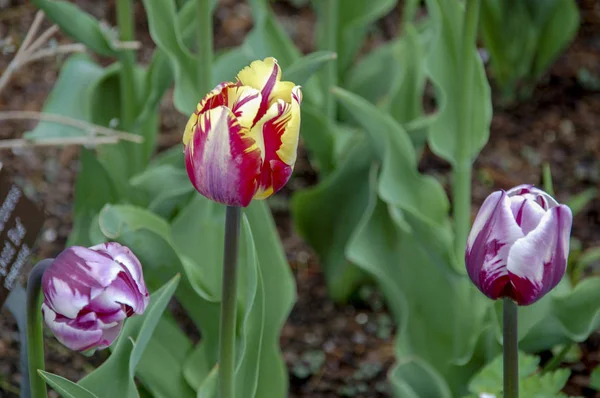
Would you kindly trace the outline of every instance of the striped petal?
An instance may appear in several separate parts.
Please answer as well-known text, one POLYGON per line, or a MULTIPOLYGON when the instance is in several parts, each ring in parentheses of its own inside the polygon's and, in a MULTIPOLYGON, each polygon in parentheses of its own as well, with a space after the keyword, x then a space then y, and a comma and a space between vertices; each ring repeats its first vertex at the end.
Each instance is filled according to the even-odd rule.
POLYGON ((534 201, 537 203, 545 210, 558 206, 558 202, 551 196, 544 191, 537 188, 530 184, 524 184, 515 187, 506 192, 510 198, 511 197, 520 196, 534 201))
POLYGON ((57 315, 54 311, 45 304, 43 304, 42 309, 45 322, 56 337, 61 343, 72 350, 79 351, 87 350, 99 343, 102 338, 103 332, 95 323, 89 323, 86 325, 78 324, 77 321, 57 315))
POLYGON ((190 117, 185 128, 182 140, 186 147, 192 138, 198 119, 198 115, 211 109, 213 109, 219 106, 227 106, 229 101, 227 88, 236 86, 236 83, 224 82, 218 85, 201 100, 197 105, 196 110, 190 117))
POLYGON ((546 212, 538 202, 534 200, 528 199, 523 196, 518 196, 516 197, 510 198, 511 202, 511 209, 517 223, 521 228, 524 234, 526 235, 537 227, 537 226, 546 212))
POLYGON ((535 302, 557 285, 565 273, 569 248, 569 239, 572 222, 572 215, 570 209, 563 204, 552 208, 544 214, 537 227, 526 236, 516 241, 509 251, 507 266, 511 283, 514 287, 513 299, 520 305, 527 305, 535 302))
POLYGON ((42 282, 46 302, 54 311, 70 318, 75 318, 81 309, 85 306, 115 280, 121 269, 110 265, 113 261, 109 255, 83 247, 73 246, 60 253, 44 274, 42 282))
POLYGON ((256 199, 265 199, 282 188, 290 178, 296 160, 300 123, 300 105, 302 96, 299 86, 293 89, 292 102, 288 103, 281 100, 271 106, 268 111, 249 133, 261 149, 263 164, 259 181, 259 189, 255 196, 256 199))
POLYGON ((281 82, 281 70, 275 58, 270 57, 260 61, 255 61, 238 73, 237 79, 242 85, 252 87, 261 91, 262 97, 261 105, 258 113, 254 121, 255 123, 263 117, 273 103, 280 99, 290 104, 292 97, 292 90, 295 85, 291 82, 281 82))
POLYGON ((516 222, 511 209, 511 202, 504 191, 499 191, 491 194, 486 200, 480 209, 468 238, 465 260, 468 273, 474 284, 485 294, 492 299, 496 299, 504 295, 509 281, 507 267, 508 254, 513 243, 524 236, 523 232, 516 222))
POLYGON ((247 206, 250 202, 256 191, 261 162, 260 150, 254 139, 248 136, 245 129, 240 125, 232 111, 223 105, 200 114, 192 140, 185 148, 186 168, 190 179, 195 187, 202 195, 221 203, 232 206, 247 206))
POLYGON ((231 109, 239 124, 244 128, 249 130, 253 125, 254 120, 261 106, 262 98, 260 91, 254 88, 246 86, 234 86, 227 89, 228 93, 227 95, 228 99, 227 105, 229 109, 231 109))

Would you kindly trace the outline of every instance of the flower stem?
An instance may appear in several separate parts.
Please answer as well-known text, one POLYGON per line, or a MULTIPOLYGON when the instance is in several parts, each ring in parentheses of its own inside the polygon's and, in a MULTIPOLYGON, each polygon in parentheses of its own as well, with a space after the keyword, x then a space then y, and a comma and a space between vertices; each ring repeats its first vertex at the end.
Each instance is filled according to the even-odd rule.
MULTIPOLYGON (((120 54, 121 70, 120 82, 121 106, 121 121, 120 126, 122 130, 128 131, 133 125, 136 115, 136 100, 134 82, 134 70, 135 56, 133 50, 122 50, 120 54)), ((119 33, 119 41, 125 41, 134 41, 134 25, 132 5, 132 0, 117 0, 117 22, 119 33)))
POLYGON ((38 375, 38 370, 44 370, 45 366, 44 355, 43 328, 41 313, 41 307, 43 296, 41 289, 42 277, 45 271, 52 263, 53 259, 45 259, 36 264, 29 276, 27 288, 27 340, 28 366, 31 394, 32 398, 47 398, 47 390, 45 381, 38 375))
POLYGON ((458 64, 458 78, 460 83, 459 112, 457 126, 457 144, 456 163, 453 168, 453 215, 455 226, 455 251, 458 259, 464 258, 464 252, 470 227, 471 193, 472 161, 470 154, 471 124, 470 124, 472 108, 472 85, 474 78, 474 64, 472 60, 477 30, 480 0, 467 0, 463 27, 461 55, 458 64))
POLYGON ((518 398, 519 393, 518 360, 518 331, 517 318, 518 308, 515 302, 509 298, 503 298, 503 333, 504 377, 504 398, 518 398))
POLYGON ((212 88, 213 37, 213 18, 211 4, 211 0, 196 0, 197 8, 197 41, 198 51, 197 55, 198 59, 198 86, 200 98, 208 93, 212 88))
POLYGON ((236 206, 228 206, 226 210, 225 231, 224 256, 222 287, 222 295, 220 329, 219 364, 219 386, 220 398, 234 398, 234 391, 235 344, 236 322, 236 310, 237 302, 236 298, 237 286, 237 271, 239 239, 240 231, 241 208, 236 206))
MULTIPOLYGON (((338 14, 339 7, 338 0, 324 0, 322 6, 322 17, 321 24, 323 37, 322 50, 337 52, 337 36, 339 19, 338 14)), ((325 103, 325 113, 330 120, 335 120, 337 114, 335 97, 329 91, 338 84, 338 63, 337 58, 328 62, 324 65, 323 84, 325 103)))

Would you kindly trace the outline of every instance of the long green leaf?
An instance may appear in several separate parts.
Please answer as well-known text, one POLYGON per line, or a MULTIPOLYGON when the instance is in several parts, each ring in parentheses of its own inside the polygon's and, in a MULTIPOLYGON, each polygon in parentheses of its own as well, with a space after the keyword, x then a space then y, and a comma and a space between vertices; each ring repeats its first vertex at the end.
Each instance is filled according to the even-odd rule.
POLYGON ((97 20, 89 14, 83 11, 73 3, 67 1, 55 0, 31 0, 34 5, 44 11, 47 17, 55 23, 68 35, 74 39, 84 44, 93 51, 101 55, 108 56, 117 56, 118 54, 113 45, 116 38, 110 31, 109 27, 103 25, 97 20))
POLYGON ((38 372, 43 379, 55 390, 64 398, 97 398, 97 396, 88 390, 72 382, 67 379, 62 377, 42 370, 38 370, 38 372))
MULTIPOLYGON (((460 85, 458 77, 462 72, 459 68, 460 63, 462 30, 464 11, 461 4, 456 1, 434 0, 428 0, 427 4, 435 32, 426 60, 427 73, 436 88, 436 97, 439 109, 437 118, 431 124, 428 138, 430 146, 435 153, 453 164, 460 160, 457 157, 458 118, 460 114, 458 97, 463 89, 460 85)), ((467 152, 470 159, 474 159, 488 139, 492 111, 490 89, 481 60, 474 45, 468 59, 463 62, 473 62, 474 76, 470 85, 471 89, 471 102, 473 109, 468 130, 469 138, 467 152)))
POLYGON ((144 315, 132 318, 126 322, 112 354, 102 365, 79 382, 81 386, 95 393, 99 398, 130 397, 139 397, 134 380, 134 371, 149 340, 179 282, 180 277, 176 276, 153 294, 144 315))

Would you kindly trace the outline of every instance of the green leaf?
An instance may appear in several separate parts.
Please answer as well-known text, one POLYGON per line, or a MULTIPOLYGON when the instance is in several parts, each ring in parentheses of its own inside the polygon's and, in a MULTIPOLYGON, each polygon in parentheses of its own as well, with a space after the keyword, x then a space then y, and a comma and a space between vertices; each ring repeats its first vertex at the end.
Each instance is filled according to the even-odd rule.
POLYGON ((162 165, 154 167, 150 167, 141 173, 133 177, 130 182, 133 187, 142 191, 148 196, 148 209, 166 219, 171 219, 178 210, 184 207, 189 201, 191 194, 195 191, 193 186, 190 182, 186 170, 170 165, 162 165))
MULTIPOLYGON (((197 59, 186 46, 182 34, 182 29, 178 18, 174 0, 143 0, 144 6, 147 14, 150 34, 154 42, 168 57, 172 65, 175 81, 174 105, 181 113, 190 115, 194 110, 196 104, 206 93, 197 93, 198 81, 198 75, 197 71, 198 65, 197 59)), ((190 1, 180 13, 182 14, 194 8, 190 1)))
POLYGON ((223 257, 224 249, 224 227, 225 207, 200 195, 195 195, 190 202, 181 212, 172 223, 172 237, 174 246, 179 255, 190 260, 183 263, 186 270, 186 274, 191 284, 204 299, 213 302, 219 302, 221 294, 223 257))
MULTIPOLYGON (((424 242, 404 230, 392 214, 395 209, 376 197, 374 190, 369 207, 347 247, 347 257, 375 278, 399 327, 396 344, 396 357, 400 364, 409 359, 428 364, 447 382, 453 396, 463 389, 468 377, 484 364, 484 359, 475 349, 484 331, 483 319, 490 302, 478 293, 465 275, 460 277, 448 272, 448 264, 437 263, 424 242), (427 281, 427 283, 415 283, 415 281, 427 281)), ((406 384, 401 373, 394 372, 390 375, 393 385, 406 384)), ((373 174, 371 181, 374 187, 376 182, 373 174)))
POLYGON ((416 154, 410 138, 398 123, 389 116, 362 98, 347 91, 337 88, 334 92, 341 105, 345 107, 367 133, 382 165, 381 173, 377 186, 378 195, 386 202, 400 209, 396 214, 405 228, 409 228, 405 222, 410 223, 414 233, 430 244, 432 248, 431 254, 441 256, 444 263, 458 269, 452 254, 452 232, 448 215, 449 204, 443 188, 433 177, 422 175, 418 172, 416 154), (400 212, 407 212, 403 216, 400 212))
POLYGON ((284 72, 282 78, 284 80, 292 81, 297 85, 304 85, 315 72, 316 72, 326 63, 336 59, 337 55, 334 53, 326 51, 318 51, 320 52, 315 52, 301 58, 296 61, 288 68, 284 72))
MULTIPOLYGON (((367 2, 362 1, 354 2, 350 8, 344 0, 336 2, 339 6, 338 13, 338 32, 337 36, 338 64, 339 76, 344 80, 345 73, 349 69, 353 62, 357 53, 363 44, 364 39, 371 25, 380 18, 384 16, 393 9, 397 2, 396 0, 374 0, 367 2)), ((322 43, 324 39, 322 21, 317 24, 317 42, 322 43)), ((312 1, 318 13, 321 13, 321 8, 324 2, 320 1, 312 1)), ((318 47, 324 48, 322 44, 318 47)))
MULTIPOLYGON (((432 150, 438 155, 453 164, 465 160, 457 158, 458 132, 458 121, 461 113, 459 100, 462 90, 459 77, 462 72, 459 68, 461 55, 462 31, 464 12, 461 2, 436 0, 428 0, 427 3, 434 30, 434 36, 426 58, 426 64, 427 74, 436 88, 436 98, 439 108, 437 117, 430 126, 428 139, 432 150)), ((471 89, 470 94, 472 109, 468 127, 468 159, 474 159, 488 140, 490 124, 492 113, 490 89, 481 60, 474 43, 467 62, 473 63, 473 80, 470 84, 471 89)))
POLYGON ((152 295, 148 307, 143 315, 128 319, 116 343, 112 355, 99 367, 80 381, 80 385, 95 393, 99 398, 106 397, 138 397, 134 379, 135 369, 170 299, 177 287, 180 277, 176 276, 152 295))
MULTIPOLYGON (((279 347, 279 336, 281 328, 291 308, 294 298, 294 284, 274 223, 265 202, 255 201, 244 211, 245 215, 242 231, 239 259, 240 276, 238 297, 239 301, 237 343, 236 388, 238 395, 246 397, 283 396, 287 390, 287 374, 279 347), (265 297, 277 297, 277 300, 266 300, 265 297)), ((173 224, 173 237, 181 254, 187 257, 203 272, 215 273, 215 277, 211 276, 212 284, 207 277, 196 279, 219 293, 213 293, 213 300, 220 301, 220 287, 222 271, 224 207, 198 195, 178 217, 173 224)), ((215 362, 207 360, 217 344, 218 338, 206 340, 205 329, 202 330, 203 339, 186 361, 185 366, 186 380, 195 388, 204 391, 205 397, 211 390, 210 374, 215 362)), ((218 326, 218 318, 211 323, 218 326)))
POLYGON ((416 359, 408 359, 398 364, 392 369, 390 377, 394 391, 398 397, 428 397, 451 398, 452 395, 445 381, 430 365, 423 361, 416 359))
POLYGON ((206 378, 200 386, 197 393, 197 398, 213 398, 218 396, 218 366, 215 366, 210 372, 206 378))
POLYGON ((600 391, 600 366, 596 366, 591 373, 590 378, 590 384, 589 386, 597 391, 600 391))
POLYGON ((105 26, 89 14, 83 11, 74 4, 67 1, 53 0, 32 0, 32 3, 38 8, 44 11, 45 15, 60 27, 62 31, 77 41, 82 43, 93 51, 104 56, 117 56, 118 54, 112 43, 117 39, 110 31, 108 26, 105 26))
MULTIPOLYGON (((182 260, 173 248, 171 237, 170 225, 163 219, 146 209, 128 205, 107 205, 100 213, 99 223, 104 235, 127 246, 135 253, 145 267, 145 277, 147 285, 151 288, 157 288, 176 273, 186 274, 186 268, 182 265, 182 260)), ((208 342, 214 335, 217 339, 218 327, 218 307, 213 304, 202 299, 196 294, 195 287, 191 286, 188 278, 183 278, 175 295, 192 320, 199 328, 203 328, 204 337, 208 342)))
MULTIPOLYGON (((147 164, 154 149, 158 127, 158 116, 155 111, 144 120, 138 119, 135 130, 131 131, 143 137, 144 142, 140 144, 126 141, 122 141, 114 145, 103 145, 98 147, 98 158, 109 172, 122 197, 135 202, 136 192, 129 187, 128 182, 130 177, 142 171, 147 164)), ((120 63, 115 63, 106 68, 101 76, 91 84, 87 100, 89 112, 88 120, 99 125, 110 126, 118 123, 121 118, 121 97, 120 93, 121 87, 120 80, 122 76, 120 63)), ((139 98, 137 102, 141 104, 147 72, 137 66, 134 70, 134 81, 139 98)))
POLYGON ((364 279, 364 275, 347 259, 345 252, 350 239, 365 211, 370 197, 369 177, 373 161, 373 154, 365 140, 360 144, 355 146, 345 159, 333 173, 315 187, 302 191, 296 192, 292 199, 292 212, 298 231, 318 254, 323 268, 330 296, 336 301, 345 302, 364 279))
POLYGON ((184 332, 180 329, 175 321, 163 316, 152 336, 137 366, 136 375, 154 396, 166 398, 175 397, 196 397, 195 393, 186 381, 183 375, 182 365, 186 357, 193 347, 184 332))
POLYGON ((117 200, 117 194, 109 175, 105 168, 96 158, 92 152, 82 147, 80 154, 81 170, 78 175, 76 181, 75 186, 73 218, 74 218, 73 228, 69 236, 68 245, 73 245, 90 246, 98 242, 91 242, 89 236, 90 227, 93 217, 101 210, 105 203, 109 203, 117 200))
MULTIPOLYGON (((65 116, 84 121, 88 120, 87 96, 89 95, 89 86, 103 74, 103 68, 95 64, 86 54, 76 54, 69 57, 62 67, 58 78, 42 109, 43 113, 65 116)), ((77 128, 57 123, 42 121, 31 131, 24 134, 23 138, 34 140, 41 140, 50 138, 84 136, 89 133, 77 128)))
POLYGON ((576 2, 572 0, 553 0, 539 3, 535 9, 542 18, 535 18, 542 21, 538 35, 537 50, 531 72, 532 77, 537 78, 542 74, 566 47, 576 35, 579 25, 579 14, 576 2))
MULTIPOLYGON (((469 383, 469 391, 479 395, 483 393, 501 395, 503 384, 503 358, 501 354, 480 370, 472 379, 469 383)), ((520 380, 527 378, 536 372, 540 361, 539 357, 519 352, 518 356, 519 376, 520 380)), ((530 395, 522 394, 525 396, 532 396, 530 395)))
POLYGON ((566 204, 571 210, 574 216, 578 214, 598 195, 598 190, 594 187, 590 187, 582 192, 575 195, 570 198, 569 199, 566 204))
POLYGON ((280 335, 283 325, 291 310, 296 297, 296 290, 294 280, 274 221, 267 204, 263 201, 254 201, 244 210, 252 233, 257 254, 265 300, 264 305, 264 325, 260 358, 260 370, 257 383, 256 397, 275 397, 284 396, 288 390, 288 381, 287 368, 280 349, 280 335), (271 300, 274 296, 277 300, 271 300))
POLYGON ((55 390, 64 398, 97 398, 97 396, 88 390, 72 382, 67 379, 62 377, 42 370, 38 370, 39 375, 55 390))
POLYGON ((302 105, 301 110, 301 137, 311 157, 311 160, 317 170, 324 176, 328 175, 334 168, 335 158, 334 149, 334 140, 336 136, 336 130, 337 126, 318 108, 307 103, 302 105))

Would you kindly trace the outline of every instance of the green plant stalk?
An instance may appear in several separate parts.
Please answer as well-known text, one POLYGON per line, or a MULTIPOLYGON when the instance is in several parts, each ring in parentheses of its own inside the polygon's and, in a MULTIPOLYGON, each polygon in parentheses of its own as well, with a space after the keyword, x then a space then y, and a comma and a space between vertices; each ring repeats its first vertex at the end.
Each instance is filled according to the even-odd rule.
POLYGON ((504 395, 505 398, 518 398, 519 393, 518 360, 518 326, 517 322, 518 308, 515 302, 509 298, 503 298, 503 341, 504 395))
POLYGON ((414 19, 419 6, 420 0, 406 0, 403 7, 402 12, 402 21, 404 28, 408 25, 412 23, 414 19))
POLYGON ((557 369, 562 362, 565 357, 571 349, 573 345, 569 343, 566 343, 558 354, 553 356, 551 360, 546 363, 541 372, 543 375, 554 370, 557 369))
POLYGON ((196 0, 197 8, 197 23, 198 27, 197 31, 198 61, 198 87, 200 96, 206 95, 212 88, 213 40, 213 18, 211 4, 211 0, 196 0))
POLYGON ((457 124, 457 145, 456 162, 453 166, 453 215, 455 226, 455 250, 457 259, 463 259, 470 226, 472 162, 470 155, 471 123, 472 101, 472 84, 474 77, 474 64, 471 60, 475 43, 477 30, 480 0, 467 0, 463 28, 461 54, 458 67, 458 79, 460 79, 460 90, 459 107, 460 111, 457 124))
POLYGON ((27 345, 28 367, 31 397, 34 398, 47 398, 47 392, 46 383, 39 375, 38 370, 45 370, 44 352, 43 327, 41 313, 41 305, 43 300, 43 296, 41 288, 42 278, 45 271, 53 261, 52 259, 45 259, 36 264, 29 275, 27 289, 27 345))
POLYGON ((554 196, 553 181, 552 182, 551 168, 549 163, 548 162, 544 162, 543 166, 542 175, 543 185, 544 189, 549 195, 554 196))
POLYGON ((219 355, 219 398, 234 398, 235 341, 236 327, 237 287, 237 275, 241 212, 241 208, 236 206, 228 206, 226 210, 224 251, 224 259, 222 279, 222 294, 220 328, 219 355))
MULTIPOLYGON (((135 54, 133 50, 122 50, 119 57, 121 65, 120 87, 121 115, 120 126, 121 130, 129 131, 133 126, 137 113, 137 102, 135 90, 134 75, 135 54)), ((132 0, 117 0, 116 9, 119 34, 119 40, 123 42, 134 40, 134 22, 132 6, 132 0)))
MULTIPOLYGON (((337 53, 337 36, 339 21, 338 9, 339 10, 338 0, 323 0, 322 24, 323 28, 322 32, 323 36, 323 50, 329 51, 337 53)), ((338 63, 336 59, 326 63, 324 67, 323 79, 323 83, 325 103, 325 113, 331 121, 335 120, 337 113, 337 109, 335 97, 331 94, 330 90, 338 85, 338 63)))

